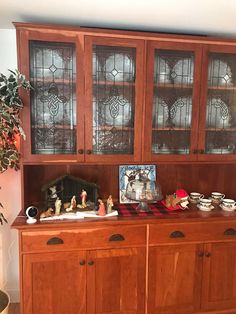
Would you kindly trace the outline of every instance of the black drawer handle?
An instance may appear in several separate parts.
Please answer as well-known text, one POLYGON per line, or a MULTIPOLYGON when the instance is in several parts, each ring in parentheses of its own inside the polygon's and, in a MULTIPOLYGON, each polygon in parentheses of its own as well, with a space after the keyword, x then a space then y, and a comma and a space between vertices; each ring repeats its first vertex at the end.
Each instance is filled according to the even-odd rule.
POLYGON ((229 228, 224 231, 224 235, 236 235, 236 230, 232 228, 229 228))
POLYGON ((119 234, 114 234, 110 236, 109 241, 124 241, 125 239, 123 235, 119 234))
POLYGON ((173 231, 170 235, 169 237, 172 238, 181 238, 185 237, 185 234, 181 231, 180 231, 176 230, 178 231, 173 231))
POLYGON ((60 238, 56 237, 52 237, 54 238, 50 238, 47 242, 47 245, 53 245, 64 244, 64 241, 60 238))

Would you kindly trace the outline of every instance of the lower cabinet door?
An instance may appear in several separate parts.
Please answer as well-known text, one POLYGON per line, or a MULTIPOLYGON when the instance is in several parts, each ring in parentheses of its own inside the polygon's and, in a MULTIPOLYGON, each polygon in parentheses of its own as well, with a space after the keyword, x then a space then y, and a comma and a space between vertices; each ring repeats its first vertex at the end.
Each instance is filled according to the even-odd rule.
POLYGON ((148 297, 148 314, 187 314, 196 312, 200 306, 201 288, 200 290, 202 267, 203 251, 201 245, 193 244, 183 244, 181 245, 170 245, 166 246, 150 247, 149 252, 149 264, 148 297))
POLYGON ((219 242, 221 243, 207 244, 205 247, 205 254, 203 268, 203 278, 202 301, 202 310, 225 310, 227 314, 227 309, 236 310, 236 242, 219 242))
POLYGON ((145 280, 146 264, 145 248, 123 248, 121 249, 113 249, 90 251, 88 252, 87 265, 87 314, 144 314, 145 310, 145 288, 146 284, 145 280))
POLYGON ((86 275, 85 252, 58 252, 56 253, 43 253, 27 254, 23 256, 22 294, 23 300, 23 314, 86 314, 86 275))

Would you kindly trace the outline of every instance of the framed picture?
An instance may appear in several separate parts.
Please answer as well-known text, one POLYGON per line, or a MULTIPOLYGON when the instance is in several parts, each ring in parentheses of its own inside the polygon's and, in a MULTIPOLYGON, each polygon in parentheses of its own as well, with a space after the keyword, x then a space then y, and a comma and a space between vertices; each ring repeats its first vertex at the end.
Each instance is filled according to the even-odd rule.
POLYGON ((145 177, 152 181, 156 181, 156 166, 154 165, 120 165, 119 168, 119 202, 122 203, 138 203, 135 201, 127 198, 126 195, 126 191, 127 185, 133 180, 137 180, 141 178, 139 177, 145 177))

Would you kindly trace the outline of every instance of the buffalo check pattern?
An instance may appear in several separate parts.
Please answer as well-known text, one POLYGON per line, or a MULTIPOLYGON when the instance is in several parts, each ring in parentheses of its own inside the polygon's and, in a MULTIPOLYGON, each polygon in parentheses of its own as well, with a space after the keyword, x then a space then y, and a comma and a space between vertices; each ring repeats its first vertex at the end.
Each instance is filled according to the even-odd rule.
POLYGON ((161 216, 167 214, 167 215, 174 214, 175 214, 182 211, 182 209, 172 210, 170 210, 166 207, 160 202, 156 202, 158 203, 149 204, 150 211, 146 212, 147 211, 137 211, 136 209, 138 205, 138 204, 131 203, 133 204, 116 204, 114 210, 115 208, 118 212, 119 216, 127 217, 138 216, 136 217, 156 216, 161 216))

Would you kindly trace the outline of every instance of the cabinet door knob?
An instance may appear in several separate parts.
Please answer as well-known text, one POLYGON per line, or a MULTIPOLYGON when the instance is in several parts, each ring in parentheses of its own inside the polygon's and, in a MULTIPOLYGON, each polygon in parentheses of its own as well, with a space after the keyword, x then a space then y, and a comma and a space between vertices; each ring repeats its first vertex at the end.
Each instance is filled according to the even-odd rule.
POLYGON ((94 261, 90 260, 88 262, 89 267, 90 266, 94 265, 94 261))
POLYGON ((121 234, 114 234, 110 236, 109 241, 124 241, 125 239, 123 235, 121 234))
POLYGON ((169 236, 171 238, 181 238, 185 237, 185 235, 182 231, 176 230, 177 231, 173 231, 169 236))
POLYGON ((89 155, 92 154, 92 150, 89 149, 85 152, 89 155))
POLYGON ((202 149, 200 150, 199 151, 200 154, 204 154, 204 149, 202 149))
POLYGON ((236 235, 236 230, 232 228, 229 228, 224 231, 224 235, 236 235))
POLYGON ((78 149, 78 153, 81 154, 85 153, 84 152, 84 150, 82 149, 78 149))
POLYGON ((203 251, 200 251, 196 254, 200 257, 203 257, 204 256, 204 252, 203 251))
POLYGON ((198 152, 197 148, 196 150, 195 148, 192 152, 194 153, 192 154, 197 154, 198 152))
POLYGON ((206 257, 210 257, 211 255, 211 253, 210 252, 206 252, 205 255, 206 257))
POLYGON ((47 242, 47 245, 57 245, 62 244, 65 242, 60 238, 56 237, 52 237, 54 238, 50 238, 47 242))
POLYGON ((79 264, 82 266, 85 265, 85 260, 80 260, 79 264))

